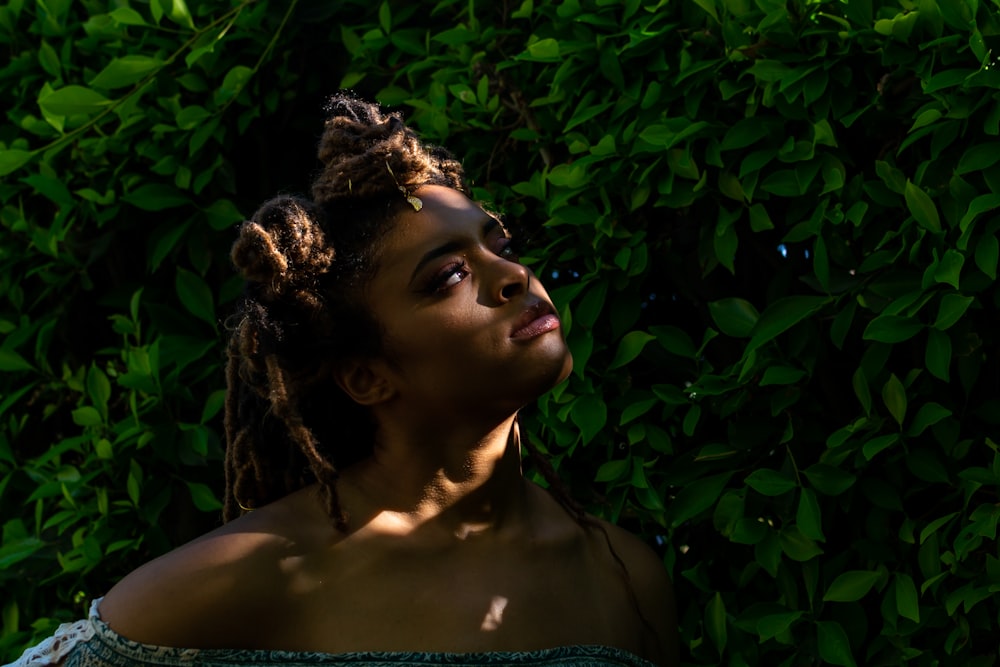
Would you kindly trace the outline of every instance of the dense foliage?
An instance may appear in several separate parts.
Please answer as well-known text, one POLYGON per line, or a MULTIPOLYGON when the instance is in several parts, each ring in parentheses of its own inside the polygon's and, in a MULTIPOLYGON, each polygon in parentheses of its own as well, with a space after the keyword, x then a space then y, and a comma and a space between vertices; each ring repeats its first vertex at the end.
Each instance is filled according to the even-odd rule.
POLYGON ((10 0, 0 7, 0 40, 10 60, 0 71, 5 113, 0 129, 0 545, 1 659, 85 611, 85 604, 133 566, 218 523, 222 333, 236 291, 227 256, 233 226, 270 194, 307 189, 324 95, 344 86, 403 110, 423 134, 462 155, 482 198, 504 211, 528 244, 523 254, 548 284, 564 318, 576 362, 574 375, 527 412, 528 427, 580 499, 658 545, 676 584, 684 663, 742 665, 992 665, 999 658, 1000 382, 997 269, 1000 228, 1000 13, 987 0, 594 0, 311 2, 142 0, 10 0))

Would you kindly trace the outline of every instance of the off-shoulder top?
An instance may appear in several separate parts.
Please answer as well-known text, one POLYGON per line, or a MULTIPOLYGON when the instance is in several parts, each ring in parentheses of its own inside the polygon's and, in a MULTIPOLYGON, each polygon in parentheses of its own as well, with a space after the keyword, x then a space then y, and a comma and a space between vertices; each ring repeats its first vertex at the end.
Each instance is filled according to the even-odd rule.
POLYGON ((98 611, 99 598, 92 603, 88 618, 59 626, 54 635, 34 647, 27 649, 22 656, 8 667, 43 667, 49 665, 73 667, 231 667, 244 665, 254 667, 342 666, 364 667, 369 666, 388 667, 430 665, 519 667, 652 667, 652 663, 621 649, 603 646, 567 646, 523 652, 444 653, 422 652, 359 652, 335 654, 314 652, 267 650, 191 649, 156 646, 133 641, 119 635, 100 619, 98 611))

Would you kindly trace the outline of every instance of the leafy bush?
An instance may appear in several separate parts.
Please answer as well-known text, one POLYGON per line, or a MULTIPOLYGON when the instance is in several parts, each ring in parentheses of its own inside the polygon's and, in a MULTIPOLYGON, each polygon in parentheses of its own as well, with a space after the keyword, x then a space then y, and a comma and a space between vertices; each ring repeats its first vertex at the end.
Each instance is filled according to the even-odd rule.
POLYGON ((974 1, 525 0, 517 8, 488 2, 199 3, 196 16, 181 1, 79 6, 53 0, 0 8, 0 36, 13 56, 0 81, 13 105, 0 129, 0 370, 0 461, 2 652, 12 655, 56 622, 82 614, 81 600, 99 594, 128 568, 217 522, 220 334, 235 289, 226 258, 230 225, 275 191, 306 189, 323 94, 343 85, 402 109, 423 134, 462 155, 481 197, 505 212, 530 242, 524 254, 557 299, 576 360, 574 375, 528 411, 529 429, 580 499, 659 545, 676 585, 684 661, 689 664, 992 664, 997 660, 1000 376, 996 316, 1000 182, 1000 82, 996 8, 974 1))

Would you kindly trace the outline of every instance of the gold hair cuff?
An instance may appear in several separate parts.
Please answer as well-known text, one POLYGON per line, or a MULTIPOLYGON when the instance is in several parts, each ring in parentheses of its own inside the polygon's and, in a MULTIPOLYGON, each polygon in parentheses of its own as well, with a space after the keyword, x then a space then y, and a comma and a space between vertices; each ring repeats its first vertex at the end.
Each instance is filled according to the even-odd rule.
POLYGON ((399 190, 404 196, 409 204, 412 206, 415 211, 420 211, 423 205, 421 199, 409 193, 406 188, 399 184, 387 160, 385 165, 389 174, 399 190))

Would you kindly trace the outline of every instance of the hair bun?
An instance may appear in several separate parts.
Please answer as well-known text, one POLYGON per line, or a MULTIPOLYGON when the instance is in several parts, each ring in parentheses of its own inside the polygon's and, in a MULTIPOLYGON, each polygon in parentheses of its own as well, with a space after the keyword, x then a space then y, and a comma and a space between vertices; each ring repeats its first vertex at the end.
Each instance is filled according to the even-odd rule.
POLYGON ((240 228, 239 236, 231 251, 231 259, 246 281, 258 283, 266 294, 281 296, 291 288, 301 287, 313 282, 316 277, 328 271, 334 257, 334 249, 327 244, 325 234, 308 201, 297 197, 279 196, 263 204, 249 221, 244 222, 240 228))

